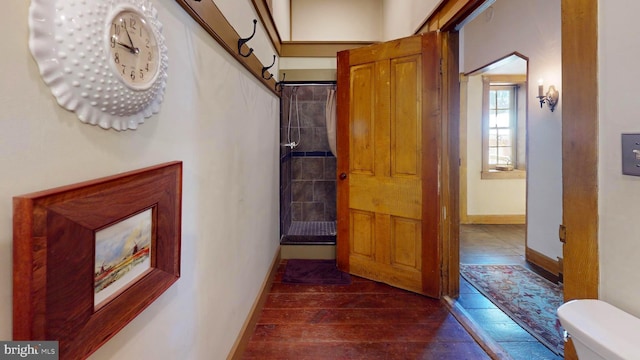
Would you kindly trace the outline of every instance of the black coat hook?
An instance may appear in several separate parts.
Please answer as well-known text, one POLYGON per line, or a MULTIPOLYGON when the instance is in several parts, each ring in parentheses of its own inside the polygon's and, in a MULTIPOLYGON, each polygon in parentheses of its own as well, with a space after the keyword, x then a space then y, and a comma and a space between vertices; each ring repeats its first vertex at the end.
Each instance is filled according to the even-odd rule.
POLYGON ((238 54, 244 57, 249 57, 253 52, 253 48, 249 48, 249 52, 247 54, 243 54, 242 51, 242 46, 250 40, 252 39, 255 34, 257 21, 256 19, 253 19, 253 33, 247 38, 239 38, 238 43, 238 54))
POLYGON ((272 77, 273 79, 273 74, 270 74, 269 77, 265 77, 265 74, 267 71, 268 70, 275 65, 276 55, 273 55, 273 61, 271 65, 267 67, 263 67, 262 70, 262 75, 263 79, 268 80, 270 80, 272 77))
POLYGON ((281 92, 283 87, 284 80, 286 76, 286 73, 283 73, 283 76, 281 81, 276 82, 275 89, 277 92, 281 92))

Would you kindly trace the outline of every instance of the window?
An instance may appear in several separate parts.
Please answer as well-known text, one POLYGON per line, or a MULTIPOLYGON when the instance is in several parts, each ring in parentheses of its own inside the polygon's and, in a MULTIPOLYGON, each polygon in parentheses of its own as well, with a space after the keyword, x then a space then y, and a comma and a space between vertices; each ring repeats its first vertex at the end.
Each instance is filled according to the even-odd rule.
MULTIPOLYGON (((526 76, 492 75, 483 77, 483 165, 482 178, 524 178, 525 163, 524 151, 519 150, 524 148, 524 124, 520 124, 519 115, 523 107, 519 105, 520 96, 519 91, 521 87, 526 81, 526 76)), ((522 111, 523 116, 522 123, 524 123, 524 112, 522 111)))
POLYGON ((517 86, 490 86, 489 95, 489 114, 488 135, 489 139, 488 148, 488 164, 490 169, 512 167, 516 157, 515 150, 516 140, 514 135, 517 118, 517 113, 515 110, 517 86))

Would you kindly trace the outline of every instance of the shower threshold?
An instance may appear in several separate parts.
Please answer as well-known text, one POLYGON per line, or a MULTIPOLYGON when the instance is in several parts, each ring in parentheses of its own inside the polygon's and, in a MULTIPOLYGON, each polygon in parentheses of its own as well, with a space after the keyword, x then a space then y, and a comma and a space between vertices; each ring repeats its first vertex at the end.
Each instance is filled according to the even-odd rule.
POLYGON ((336 221, 293 221, 286 234, 282 235, 281 244, 286 245, 336 245, 336 221))

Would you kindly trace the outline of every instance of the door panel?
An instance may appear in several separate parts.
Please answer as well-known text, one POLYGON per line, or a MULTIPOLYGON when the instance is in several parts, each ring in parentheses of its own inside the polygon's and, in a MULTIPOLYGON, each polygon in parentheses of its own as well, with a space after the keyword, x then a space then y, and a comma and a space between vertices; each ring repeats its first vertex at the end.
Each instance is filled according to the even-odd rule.
POLYGON ((373 237, 375 225, 375 213, 355 210, 350 213, 351 223, 351 235, 350 237, 351 243, 350 247, 354 256, 358 256, 373 259, 374 253, 374 237, 373 237))
POLYGON ((408 176, 419 178, 420 174, 420 156, 421 134, 420 123, 421 114, 420 103, 415 100, 419 98, 421 73, 420 68, 420 55, 391 60, 391 82, 394 86, 391 92, 391 148, 392 176, 408 176))
POLYGON ((353 119, 352 124, 352 133, 350 138, 350 147, 354 150, 353 155, 350 159, 350 169, 354 172, 371 175, 374 175, 374 161, 375 157, 374 136, 375 105, 374 64, 366 64, 361 66, 357 66, 352 69, 352 84, 358 84, 353 89, 353 105, 351 110, 353 119))
POLYGON ((381 179, 372 176, 350 173, 350 194, 349 198, 352 209, 365 209, 372 212, 390 214, 404 217, 417 219, 421 217, 422 208, 420 199, 421 193, 420 181, 416 179, 406 179, 402 178, 396 179, 385 178, 381 179))
POLYGON ((350 273, 434 297, 440 297, 440 272, 439 192, 432 180, 439 177, 439 97, 426 97, 438 93, 439 75, 439 37, 435 32, 338 53, 338 171, 341 175, 338 182, 338 266, 350 273))
POLYGON ((391 232, 392 252, 392 265, 406 268, 420 272, 421 268, 421 244, 422 242, 420 222, 416 220, 396 217, 391 217, 392 228, 391 232))

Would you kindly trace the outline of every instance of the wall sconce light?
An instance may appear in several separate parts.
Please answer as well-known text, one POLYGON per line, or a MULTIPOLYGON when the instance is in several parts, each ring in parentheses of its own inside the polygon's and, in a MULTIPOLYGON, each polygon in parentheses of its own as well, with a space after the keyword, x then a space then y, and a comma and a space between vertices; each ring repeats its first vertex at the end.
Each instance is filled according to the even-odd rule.
POLYGON ((537 98, 539 99, 541 108, 542 108, 544 103, 548 103, 547 104, 550 109, 552 113, 553 112, 558 101, 559 97, 559 93, 553 85, 549 86, 549 88, 545 96, 544 93, 542 81, 540 79, 538 87, 538 94, 537 98))

